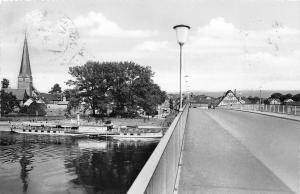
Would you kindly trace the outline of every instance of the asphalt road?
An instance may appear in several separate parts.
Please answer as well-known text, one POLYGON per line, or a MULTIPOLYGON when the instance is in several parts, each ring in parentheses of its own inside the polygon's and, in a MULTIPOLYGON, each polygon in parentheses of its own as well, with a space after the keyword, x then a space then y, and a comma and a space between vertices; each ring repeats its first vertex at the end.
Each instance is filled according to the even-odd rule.
POLYGON ((211 194, 216 193, 237 194, 288 193, 300 193, 298 189, 299 182, 300 130, 300 122, 283 119, 250 113, 241 112, 226 110, 204 110, 192 108, 190 112, 187 125, 183 155, 183 162, 179 185, 179 193, 207 193, 211 194))

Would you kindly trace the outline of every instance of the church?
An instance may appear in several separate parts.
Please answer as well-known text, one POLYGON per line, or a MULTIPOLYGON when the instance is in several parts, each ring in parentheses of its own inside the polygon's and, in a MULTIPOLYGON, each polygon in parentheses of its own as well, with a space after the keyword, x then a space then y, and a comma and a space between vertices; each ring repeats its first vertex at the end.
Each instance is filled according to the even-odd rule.
POLYGON ((4 89, 6 93, 11 93, 16 96, 17 100, 19 101, 20 105, 24 105, 23 104, 28 98, 32 97, 33 93, 33 81, 31 69, 30 64, 29 54, 28 47, 27 38, 25 33, 25 35, 22 56, 19 74, 18 77, 18 82, 17 89, 8 88, 4 89))
POLYGON ((25 33, 21 62, 18 78, 17 89, 8 88, 4 88, 5 93, 12 93, 17 99, 24 112, 25 109, 27 114, 41 115, 45 115, 46 114, 51 116, 64 115, 66 111, 68 103, 65 97, 61 94, 55 94, 41 93, 36 91, 33 86, 33 80, 30 62, 29 52, 27 38, 25 33))

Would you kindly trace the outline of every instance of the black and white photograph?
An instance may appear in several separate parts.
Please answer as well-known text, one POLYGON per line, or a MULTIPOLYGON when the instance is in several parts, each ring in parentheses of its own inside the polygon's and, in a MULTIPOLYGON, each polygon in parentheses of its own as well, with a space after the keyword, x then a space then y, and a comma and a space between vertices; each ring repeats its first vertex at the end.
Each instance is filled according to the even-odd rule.
POLYGON ((300 193, 300 0, 0 0, 0 194, 296 194, 300 193))

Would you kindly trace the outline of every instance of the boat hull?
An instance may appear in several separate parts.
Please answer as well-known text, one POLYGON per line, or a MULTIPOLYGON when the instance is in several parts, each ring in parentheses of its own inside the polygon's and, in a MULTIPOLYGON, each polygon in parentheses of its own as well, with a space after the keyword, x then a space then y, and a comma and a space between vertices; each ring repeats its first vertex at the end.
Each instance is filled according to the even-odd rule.
POLYGON ((58 136, 56 135, 63 136, 85 136, 84 134, 78 133, 71 133, 62 131, 50 130, 49 131, 45 130, 33 130, 17 129, 12 129, 11 132, 16 133, 25 134, 42 135, 54 135, 58 136))
POLYGON ((100 136, 105 137, 110 137, 116 139, 140 139, 159 138, 163 137, 163 134, 161 133, 126 133, 128 134, 124 133, 119 133, 115 134, 104 134, 100 136))

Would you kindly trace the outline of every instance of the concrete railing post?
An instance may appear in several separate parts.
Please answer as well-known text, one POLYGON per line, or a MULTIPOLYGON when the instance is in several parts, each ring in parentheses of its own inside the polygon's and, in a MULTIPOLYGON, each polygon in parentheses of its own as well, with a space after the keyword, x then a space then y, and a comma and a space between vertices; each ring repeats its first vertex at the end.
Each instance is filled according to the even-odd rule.
POLYGON ((296 116, 297 112, 296 110, 297 108, 295 105, 295 111, 294 112, 296 116))

